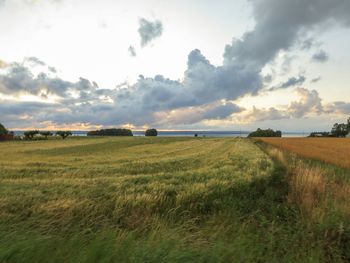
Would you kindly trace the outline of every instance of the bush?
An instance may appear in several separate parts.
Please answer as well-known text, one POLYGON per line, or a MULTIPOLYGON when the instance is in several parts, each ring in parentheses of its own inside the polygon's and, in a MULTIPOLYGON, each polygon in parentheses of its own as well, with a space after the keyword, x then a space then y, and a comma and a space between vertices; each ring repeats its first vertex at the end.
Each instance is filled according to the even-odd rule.
POLYGON ((263 130, 259 128, 258 127, 257 131, 253 132, 248 135, 248 137, 282 137, 282 132, 280 131, 275 131, 271 129, 263 130))
POLYGON ((104 129, 93 131, 88 132, 87 135, 88 136, 133 136, 133 134, 131 130, 129 129, 123 129, 117 128, 119 129, 113 128, 111 129, 104 129))
POLYGON ((157 130, 155 129, 148 129, 147 131, 146 129, 145 136, 157 136, 158 134, 157 130))
POLYGON ((0 136, 3 135, 7 135, 8 134, 8 130, 0 123, 0 136))

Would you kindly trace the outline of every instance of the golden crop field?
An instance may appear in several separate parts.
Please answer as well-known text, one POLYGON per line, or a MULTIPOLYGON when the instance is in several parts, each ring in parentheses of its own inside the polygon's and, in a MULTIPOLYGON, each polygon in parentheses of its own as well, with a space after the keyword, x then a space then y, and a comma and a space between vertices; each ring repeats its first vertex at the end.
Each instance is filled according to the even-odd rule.
POLYGON ((261 138, 262 141, 281 148, 292 152, 304 157, 316 159, 320 160, 340 166, 346 168, 350 168, 350 139, 346 138, 261 138))

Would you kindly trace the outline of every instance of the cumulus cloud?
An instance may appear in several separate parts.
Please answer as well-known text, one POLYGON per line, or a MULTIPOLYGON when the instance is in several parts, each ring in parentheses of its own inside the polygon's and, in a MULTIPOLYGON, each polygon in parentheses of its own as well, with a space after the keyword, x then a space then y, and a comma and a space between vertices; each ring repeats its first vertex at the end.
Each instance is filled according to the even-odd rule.
POLYGON ((144 18, 140 18, 139 21, 139 27, 138 31, 141 39, 141 46, 144 47, 147 45, 153 40, 161 36, 163 32, 163 25, 161 21, 159 20, 151 21, 147 20, 144 18))
POLYGON ((344 115, 349 115, 350 113, 350 104, 349 102, 345 102, 339 101, 338 102, 334 102, 327 105, 326 106, 326 112, 329 113, 334 113, 344 115))
POLYGON ((288 108, 289 115, 295 118, 301 118, 310 113, 319 114, 323 113, 323 109, 322 100, 319 95, 319 94, 316 90, 312 90, 310 91, 304 88, 297 88, 296 91, 299 96, 300 100, 299 101, 295 101, 290 104, 288 108))
POLYGON ((65 96, 66 92, 72 83, 62 80, 58 78, 53 78, 49 77, 44 73, 34 76, 29 68, 17 63, 13 63, 9 68, 7 74, 0 75, 0 92, 4 94, 19 95, 25 93, 39 96, 43 94, 47 95, 51 95, 56 94, 61 96, 65 96))
MULTIPOLYGON (((242 89, 228 93, 224 90, 229 87, 230 83, 221 83, 220 75, 225 73, 223 69, 214 68, 197 49, 189 56, 188 65, 188 71, 183 82, 167 79, 160 75, 153 78, 147 78, 140 76, 139 80, 133 85, 122 88, 118 86, 114 89, 102 89, 95 83, 83 78, 76 82, 65 81, 57 77, 52 77, 44 73, 34 75, 29 68, 13 62, 5 74, 0 75, 0 93, 18 96, 29 94, 44 97, 55 95, 57 99, 56 110, 51 111, 45 115, 47 119, 60 124, 79 122, 96 123, 103 125, 120 125, 126 123, 132 123, 140 126, 159 122, 157 113, 166 112, 192 107, 197 117, 192 119, 198 121, 206 119, 218 119, 226 117, 237 111, 239 107, 231 103, 218 102, 226 97, 235 98, 247 92, 242 89), (214 71, 208 78, 208 85, 200 84, 200 78, 205 71, 209 72, 214 71), (210 92, 207 88, 219 94, 210 97, 210 92)), ((233 78, 232 86, 237 81, 244 81, 243 77, 237 79, 233 78)))
POLYGON ((312 56, 312 60, 316 62, 323 63, 329 60, 329 56, 328 55, 325 51, 321 50, 319 51, 312 56))
POLYGON ((275 120, 286 119, 297 119, 306 117, 314 115, 319 115, 326 112, 321 98, 316 90, 310 90, 303 88, 296 88, 295 91, 297 94, 298 100, 292 102, 288 105, 283 105, 277 108, 276 107, 264 108, 259 109, 255 107, 243 115, 245 119, 249 120, 250 122, 259 121, 275 120))
POLYGON ((267 109, 263 108, 264 109, 259 109, 254 106, 252 110, 246 114, 244 116, 245 121, 252 122, 262 121, 273 120, 278 120, 288 118, 290 117, 285 113, 273 107, 271 107, 267 109))

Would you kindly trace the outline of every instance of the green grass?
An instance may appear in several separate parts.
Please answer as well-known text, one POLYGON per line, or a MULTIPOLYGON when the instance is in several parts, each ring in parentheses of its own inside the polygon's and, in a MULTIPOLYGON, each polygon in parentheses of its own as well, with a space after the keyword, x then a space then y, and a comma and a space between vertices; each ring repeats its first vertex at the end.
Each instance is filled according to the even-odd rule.
MULTIPOLYGON (((317 262, 328 261, 341 262, 347 260, 344 247, 346 239, 331 244, 317 234, 318 232, 303 221, 298 206, 288 201, 290 190, 287 167, 275 157, 266 153, 250 140, 229 138, 74 138, 63 141, 58 140, 14 142, 0 143, 0 262, 317 262)), ((339 227, 338 223, 343 222, 344 232, 349 230, 341 217, 332 226, 339 227)))

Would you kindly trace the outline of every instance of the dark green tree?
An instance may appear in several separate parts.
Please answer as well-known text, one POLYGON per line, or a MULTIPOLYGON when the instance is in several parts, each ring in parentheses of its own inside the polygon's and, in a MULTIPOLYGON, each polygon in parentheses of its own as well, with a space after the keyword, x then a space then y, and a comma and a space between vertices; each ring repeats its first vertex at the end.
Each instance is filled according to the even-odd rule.
POLYGON ((39 134, 39 131, 37 130, 32 130, 24 132, 25 139, 30 140, 32 140, 33 139, 35 135, 39 134))
POLYGON ((278 130, 276 131, 275 131, 271 129, 261 130, 263 129, 258 128, 256 131, 249 134, 248 137, 282 137, 282 132, 278 130))
POLYGON ((7 135, 8 134, 8 130, 0 123, 0 136, 3 135, 7 135))
POLYGON ((335 123, 333 126, 332 131, 331 129, 331 134, 336 137, 345 137, 349 132, 348 128, 348 124, 340 123, 341 124, 335 123))
POLYGON ((158 135, 158 131, 155 129, 148 129, 147 131, 146 129, 145 136, 157 136, 158 135))
POLYGON ((66 139, 67 137, 72 135, 72 132, 70 131, 57 131, 56 134, 56 136, 60 136, 62 139, 66 139))

